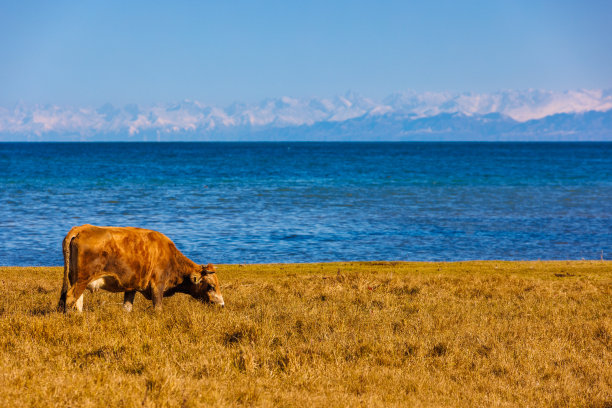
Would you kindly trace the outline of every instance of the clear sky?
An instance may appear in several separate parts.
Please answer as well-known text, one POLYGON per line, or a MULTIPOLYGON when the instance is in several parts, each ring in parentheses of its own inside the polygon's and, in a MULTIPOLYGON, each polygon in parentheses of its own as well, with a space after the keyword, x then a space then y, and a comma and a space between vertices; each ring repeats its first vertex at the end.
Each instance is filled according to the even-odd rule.
POLYGON ((544 1, 532 0, 494 1, 330 1, 112 1, 12 1, 0 0, 0 106, 17 103, 98 104, 109 102, 117 104, 167 102, 190 99, 221 105, 236 101, 252 101, 275 96, 330 96, 352 90, 377 99, 399 90, 488 92, 503 89, 539 88, 557 90, 584 88, 612 88, 612 1, 544 1))

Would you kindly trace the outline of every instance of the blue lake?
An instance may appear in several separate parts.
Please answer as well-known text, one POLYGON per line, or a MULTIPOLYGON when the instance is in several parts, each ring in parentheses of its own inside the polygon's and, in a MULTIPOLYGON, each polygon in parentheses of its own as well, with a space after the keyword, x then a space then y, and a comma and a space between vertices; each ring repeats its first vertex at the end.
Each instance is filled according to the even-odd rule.
POLYGON ((180 250, 196 262, 233 263, 302 262, 353 260, 398 260, 447 261, 477 259, 589 259, 612 258, 612 143, 0 143, 0 265, 62 265, 61 239, 72 226, 87 223, 99 225, 135 226, 159 230, 171 238, 180 250))

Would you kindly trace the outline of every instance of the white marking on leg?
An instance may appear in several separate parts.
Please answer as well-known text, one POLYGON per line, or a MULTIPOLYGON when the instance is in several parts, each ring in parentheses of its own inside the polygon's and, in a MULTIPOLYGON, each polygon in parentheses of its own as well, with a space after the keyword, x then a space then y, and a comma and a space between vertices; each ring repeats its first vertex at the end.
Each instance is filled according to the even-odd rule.
POLYGON ((123 307, 125 312, 131 312, 135 296, 135 292, 133 292, 127 291, 129 292, 124 292, 124 302, 123 307))
POLYGON ((82 312, 83 308, 83 295, 82 293, 75 303, 75 308, 79 311, 77 312, 82 312))

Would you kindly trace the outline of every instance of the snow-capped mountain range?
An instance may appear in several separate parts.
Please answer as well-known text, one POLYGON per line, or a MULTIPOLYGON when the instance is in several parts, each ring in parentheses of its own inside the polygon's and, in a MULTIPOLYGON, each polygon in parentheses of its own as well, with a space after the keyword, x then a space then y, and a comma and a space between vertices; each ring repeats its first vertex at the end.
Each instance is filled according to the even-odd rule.
POLYGON ((130 105, 119 107, 107 104, 98 108, 19 104, 12 108, 0 107, 0 140, 449 140, 612 140, 612 90, 579 90, 560 92, 540 90, 509 91, 491 93, 411 92, 393 93, 379 102, 352 92, 331 98, 270 98, 254 104, 235 103, 225 108, 190 100, 174 103, 144 106, 130 105))

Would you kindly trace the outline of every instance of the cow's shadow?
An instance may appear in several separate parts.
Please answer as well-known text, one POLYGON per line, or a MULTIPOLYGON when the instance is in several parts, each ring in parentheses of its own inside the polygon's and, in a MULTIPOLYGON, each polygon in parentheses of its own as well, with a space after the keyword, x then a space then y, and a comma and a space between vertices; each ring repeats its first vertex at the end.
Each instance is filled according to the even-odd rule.
POLYGON ((49 305, 45 306, 37 306, 28 311, 28 314, 32 316, 44 316, 49 315, 55 313, 57 313, 57 308, 49 305))

